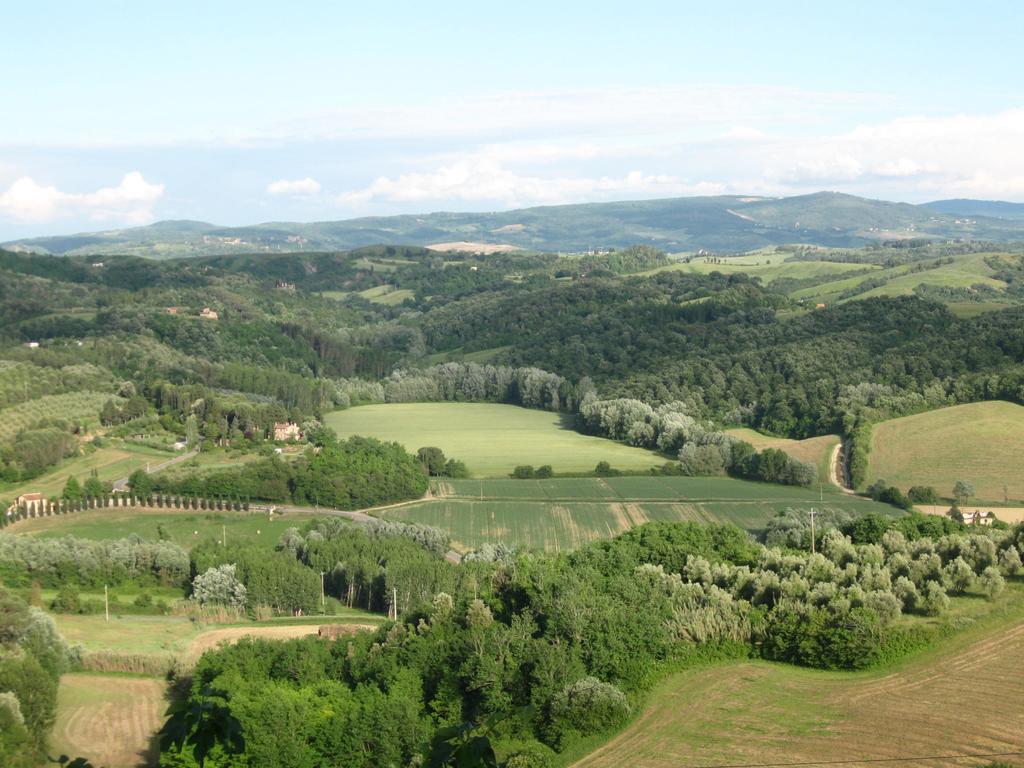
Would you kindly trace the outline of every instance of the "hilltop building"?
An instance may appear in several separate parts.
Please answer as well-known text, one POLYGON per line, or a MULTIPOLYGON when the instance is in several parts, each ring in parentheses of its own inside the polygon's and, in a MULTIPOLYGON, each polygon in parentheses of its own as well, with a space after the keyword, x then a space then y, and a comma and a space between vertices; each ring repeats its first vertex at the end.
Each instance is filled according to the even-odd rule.
POLYGON ((302 440, 302 433, 300 427, 296 424, 292 422, 274 423, 274 441, 302 440))
POLYGON ((213 320, 218 320, 219 316, 217 312, 213 310, 208 307, 204 307, 200 313, 199 316, 204 319, 213 320))

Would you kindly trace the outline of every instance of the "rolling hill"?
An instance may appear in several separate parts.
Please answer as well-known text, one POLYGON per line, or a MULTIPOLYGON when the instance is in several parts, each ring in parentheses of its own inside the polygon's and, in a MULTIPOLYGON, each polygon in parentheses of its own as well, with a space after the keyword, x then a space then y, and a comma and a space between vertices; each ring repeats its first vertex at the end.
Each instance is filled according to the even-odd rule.
POLYGON ((1002 207, 1015 205, 966 201, 944 201, 923 206, 874 200, 828 192, 785 198, 718 196, 536 207, 502 212, 472 213, 441 212, 308 223, 274 222, 238 227, 223 227, 198 221, 162 221, 145 227, 20 240, 6 244, 8 248, 55 254, 128 254, 156 258, 244 253, 342 250, 373 244, 429 245, 454 242, 511 246, 531 250, 575 252, 648 243, 670 251, 734 252, 787 243, 813 243, 836 247, 855 246, 882 240, 967 238, 1006 241, 1024 239, 1024 216, 1008 216, 1002 207), (983 206, 992 213, 944 210, 958 207, 983 206))
POLYGON ((925 207, 944 214, 950 214, 964 216, 985 216, 985 217, 1024 221, 1024 203, 1017 203, 1001 201, 989 201, 965 199, 951 199, 926 203, 925 207))

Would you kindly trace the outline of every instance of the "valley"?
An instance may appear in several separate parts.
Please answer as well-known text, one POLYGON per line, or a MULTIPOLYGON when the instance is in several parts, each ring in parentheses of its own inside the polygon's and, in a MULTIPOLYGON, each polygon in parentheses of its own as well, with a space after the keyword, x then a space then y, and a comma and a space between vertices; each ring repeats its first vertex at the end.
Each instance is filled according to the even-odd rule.
POLYGON ((346 252, 197 255, 164 258, 52 256, 0 251, 4 327, 0 352, 0 577, 5 601, 52 628, 52 747, 108 767, 191 764, 208 725, 165 713, 173 702, 220 707, 237 719, 247 741, 217 746, 260 766, 285 749, 312 761, 327 755, 373 755, 358 765, 408 762, 444 736, 448 720, 479 728, 480 719, 515 711, 515 733, 487 736, 505 765, 729 765, 752 761, 891 760, 934 744, 928 727, 902 729, 900 743, 875 744, 868 736, 916 705, 919 695, 940 699, 954 755, 1011 750, 1018 711, 1010 706, 978 727, 949 701, 969 701, 972 674, 1011 701, 1022 585, 1018 429, 1023 372, 1021 252, 1001 243, 844 244, 763 246, 737 254, 668 253, 646 245, 583 255, 502 249, 473 254, 385 244, 346 252), (834 485, 832 461, 847 446, 859 481, 855 492, 834 485), (388 742, 359 741, 369 723, 388 723, 388 742), (160 744, 156 733, 167 723, 184 737, 160 744), (988 665, 956 666, 987 652, 988 665))

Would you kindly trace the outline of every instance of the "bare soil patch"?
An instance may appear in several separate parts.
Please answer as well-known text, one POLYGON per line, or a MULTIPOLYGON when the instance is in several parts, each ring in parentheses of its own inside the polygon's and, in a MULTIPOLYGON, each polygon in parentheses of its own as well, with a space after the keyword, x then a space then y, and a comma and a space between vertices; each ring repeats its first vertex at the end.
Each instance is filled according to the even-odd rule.
POLYGON ((214 648, 221 643, 233 644, 243 637, 251 637, 261 639, 289 639, 318 634, 319 625, 315 624, 306 625, 246 627, 234 627, 211 630, 203 633, 196 637, 189 645, 186 654, 187 658, 196 659, 206 651, 214 648))
POLYGON ((465 252, 486 255, 518 251, 523 249, 516 246, 508 244, 497 244, 463 241, 454 241, 427 245, 426 248, 430 250, 446 252, 465 252))

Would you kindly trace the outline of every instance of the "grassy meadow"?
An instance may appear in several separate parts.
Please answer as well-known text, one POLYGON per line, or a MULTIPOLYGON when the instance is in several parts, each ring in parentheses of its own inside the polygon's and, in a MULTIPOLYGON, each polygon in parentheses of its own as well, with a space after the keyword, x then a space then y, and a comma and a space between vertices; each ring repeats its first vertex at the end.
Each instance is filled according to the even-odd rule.
POLYGON ((312 514, 292 512, 271 517, 265 512, 109 508, 83 511, 61 516, 24 519, 7 528, 7 532, 30 536, 55 537, 70 535, 88 539, 118 539, 134 534, 148 540, 158 540, 161 534, 186 549, 209 539, 220 540, 225 532, 229 542, 264 542, 272 548, 286 527, 299 526, 316 516, 312 514))
POLYGON ((634 526, 653 521, 681 521, 734 524, 752 532, 762 530, 770 519, 787 508, 833 508, 855 513, 895 514, 893 508, 861 498, 845 495, 828 486, 810 489, 759 483, 721 477, 703 478, 648 476, 608 478, 559 478, 544 480, 483 479, 434 481, 432 489, 433 500, 406 505, 378 513, 383 517, 427 524, 449 531, 456 549, 473 549, 485 543, 503 542, 520 547, 566 552, 594 540, 613 537, 634 526))
POLYGON ((101 449, 86 444, 82 448, 83 455, 65 460, 38 478, 7 486, 0 485, 0 492, 5 500, 29 492, 39 492, 48 497, 60 495, 69 476, 75 476, 81 483, 95 470, 100 480, 112 482, 127 477, 134 471, 150 464, 155 465, 173 458, 174 454, 145 446, 119 441, 110 441, 101 449))
POLYGON ((780 449, 796 459, 814 464, 818 469, 818 477, 827 482, 830 470, 829 466, 834 449, 840 442, 839 435, 828 435, 798 440, 768 436, 747 428, 725 430, 730 434, 749 443, 758 451, 768 448, 780 449))
POLYGON ((897 296, 913 294, 917 285, 926 285, 944 288, 970 288, 976 285, 984 285, 999 291, 1005 289, 1006 284, 992 277, 993 271, 985 262, 985 258, 994 254, 988 253, 954 255, 952 263, 915 272, 916 264, 905 264, 887 268, 879 268, 868 274, 850 276, 792 292, 794 298, 829 304, 844 301, 882 296, 897 296), (845 298, 841 297, 842 292, 856 289, 866 279, 883 279, 887 282, 883 285, 867 289, 853 296, 845 298))
POLYGON ((606 461, 618 469, 635 471, 663 465, 668 459, 650 451, 624 445, 604 438, 582 435, 564 423, 562 415, 510 405, 478 403, 413 403, 367 405, 334 412, 326 416, 325 422, 343 438, 353 435, 363 435, 400 443, 414 453, 419 447, 434 446, 441 448, 448 457, 464 461, 473 477, 500 477, 509 475, 517 464, 551 465, 555 472, 581 472, 593 470, 598 462, 606 461))
POLYGON ((972 501, 1004 502, 1024 500, 1024 406, 998 401, 992 401, 955 406, 883 422, 873 428, 867 482, 883 479, 905 491, 911 485, 929 485, 935 487, 941 496, 951 497, 954 482, 959 479, 973 483, 977 495, 972 501))

